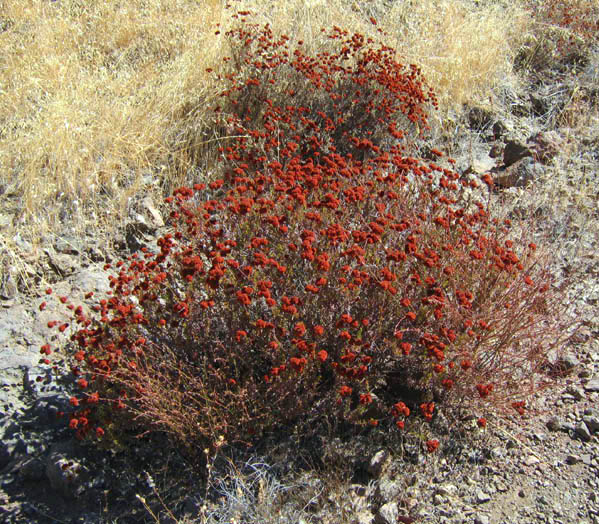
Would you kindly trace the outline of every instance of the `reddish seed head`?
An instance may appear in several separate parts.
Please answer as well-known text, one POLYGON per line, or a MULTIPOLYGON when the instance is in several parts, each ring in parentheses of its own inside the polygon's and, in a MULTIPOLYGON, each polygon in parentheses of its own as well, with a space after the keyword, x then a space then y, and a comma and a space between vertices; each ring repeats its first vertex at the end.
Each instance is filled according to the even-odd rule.
POLYGON ((435 439, 431 440, 426 441, 426 447, 428 452, 431 453, 435 452, 438 449, 439 445, 439 441, 435 439))
POLYGON ((51 289, 50 287, 46 289, 45 292, 48 295, 52 294, 53 290, 52 292, 52 287, 51 289))

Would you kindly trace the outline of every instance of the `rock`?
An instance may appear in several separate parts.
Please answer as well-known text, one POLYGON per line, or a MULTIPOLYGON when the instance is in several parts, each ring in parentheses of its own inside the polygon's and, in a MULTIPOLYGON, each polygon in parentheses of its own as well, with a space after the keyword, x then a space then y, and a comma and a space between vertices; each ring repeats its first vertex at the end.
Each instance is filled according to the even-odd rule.
POLYGON ((143 200, 141 204, 144 212, 146 216, 147 222, 152 228, 156 229, 164 227, 164 221, 161 214, 155 206, 151 196, 146 196, 143 200))
POLYGON ((519 187, 524 187, 542 176, 544 172, 544 168, 541 164, 537 163, 531 158, 525 158, 519 160, 514 163, 496 170, 496 176, 494 176, 495 185, 502 188, 519 187))
POLYGON ((489 157, 493 159, 499 158, 502 155, 503 149, 502 145, 499 143, 495 143, 491 148, 488 154, 489 157))
POLYGON ((32 458, 26 460, 21 466, 19 470, 19 476, 25 480, 32 481, 39 481, 43 479, 45 474, 45 470, 44 463, 40 459, 36 458, 32 458))
POLYGON ((566 463, 572 465, 574 465, 582 461, 581 460, 577 455, 569 454, 566 458, 566 463))
POLYGON ((540 463, 540 460, 534 455, 529 455, 524 461, 524 463, 528 466, 532 466, 540 463))
POLYGON ((591 435, 589 431, 589 430, 584 422, 579 422, 575 427, 575 435, 577 436, 582 440, 586 442, 591 440, 591 435))
POLYGON ((402 490, 402 485, 398 482, 389 480, 383 477, 378 483, 376 490, 376 494, 380 499, 382 501, 389 501, 396 498, 402 490))
POLYGON ((375 519, 375 524, 394 524, 398 522, 398 506, 396 502, 389 502, 380 507, 376 514, 375 519))
POLYGON ((579 387, 574 385, 569 385, 566 390, 566 393, 572 396, 575 400, 579 401, 584 399, 585 397, 585 393, 582 388, 579 387))
MULTIPOLYGON (((110 284, 107 273, 99 269, 86 268, 76 273, 71 279, 73 287, 85 293, 89 291, 93 291, 101 293, 105 293, 110 290, 110 284)), ((95 303, 97 298, 95 296, 91 301, 95 303)))
POLYGON ((76 271, 80 264, 76 258, 70 255, 64 254, 58 254, 52 249, 46 249, 44 250, 49 260, 49 264, 52 268, 59 276, 64 277, 71 275, 76 271))
POLYGON ((503 153, 503 163, 505 167, 509 167, 525 157, 530 156, 532 157, 532 152, 529 148, 522 144, 513 140, 508 140, 505 145, 503 153))
POLYGON ((355 514, 351 520, 351 524, 372 524, 375 519, 375 517, 370 511, 366 510, 362 510, 355 514))
POLYGON ((583 417, 583 421, 586 426, 591 433, 594 433, 599 431, 599 416, 595 416, 589 415, 590 416, 585 416, 583 417))
POLYGON ((53 245, 55 251, 62 254, 73 255, 79 255, 83 250, 80 241, 74 237, 66 236, 64 237, 60 237, 56 239, 53 245))
POLYGON ((467 117, 470 128, 476 130, 480 130, 489 127, 493 119, 493 114, 491 111, 484 109, 480 107, 472 107, 469 111, 467 117))
POLYGON ((455 485, 451 484, 441 484, 436 488, 435 492, 438 494, 445 496, 455 497, 458 493, 458 489, 455 485))
POLYGON ((33 248, 33 245, 27 240, 23 239, 19 231, 14 235, 13 240, 15 244, 23 254, 32 252, 33 248))
POLYGON ((380 450, 372 457, 369 463, 368 468, 368 472, 375 478, 380 478, 385 472, 389 466, 391 461, 391 457, 390 453, 386 450, 380 450))
POLYGON ((566 371, 569 371, 579 366, 580 365, 580 361, 576 358, 576 356, 570 353, 568 353, 562 357, 559 361, 566 371))
POLYGON ((59 445, 54 447, 47 457, 45 465, 45 472, 52 488, 60 493, 65 497, 71 499, 75 498, 85 490, 84 481, 87 473, 84 467, 77 461, 68 457, 69 451, 69 446, 59 445))
POLYGON ((492 129, 493 134, 496 140, 500 138, 506 133, 507 129, 506 125, 502 122, 498 121, 493 124, 492 129))
POLYGON ((484 491, 480 488, 477 488, 475 495, 476 502, 480 504, 485 503, 490 501, 491 499, 490 495, 484 491))
POLYGON ((547 428, 552 431, 559 431, 562 427, 562 422, 559 417, 555 416, 554 415, 546 424, 547 428))
POLYGON ((4 469, 9 462, 11 458, 11 454, 8 443, 2 439, 0 442, 0 470, 4 469))
POLYGON ((594 378, 586 383, 584 386, 584 389, 589 392, 599 392, 599 378, 594 378))
POLYGON ((530 137, 527 142, 530 144, 533 151, 534 158, 539 162, 543 164, 548 164, 559 152, 564 142, 556 131, 547 131, 545 132, 540 132, 530 137))
POLYGON ((484 515, 480 514, 482 515, 477 515, 474 519, 474 524, 490 524, 490 520, 488 516, 486 515, 484 515))

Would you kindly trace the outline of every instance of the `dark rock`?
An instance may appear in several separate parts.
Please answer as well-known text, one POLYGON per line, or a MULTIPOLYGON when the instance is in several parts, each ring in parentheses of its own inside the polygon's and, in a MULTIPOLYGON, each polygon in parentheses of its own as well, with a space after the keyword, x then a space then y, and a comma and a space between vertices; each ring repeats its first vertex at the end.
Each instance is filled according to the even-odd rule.
POLYGON ((506 167, 499 168, 496 172, 494 179, 495 184, 501 188, 518 187, 524 187, 535 180, 541 177, 544 173, 544 169, 542 165, 536 162, 531 158, 524 158, 506 167))
POLYGON ((556 131, 549 131, 545 132, 540 132, 529 138, 528 142, 533 152, 533 157, 539 162, 546 165, 559 153, 563 143, 563 141, 556 131))
POLYGON ((10 462, 11 456, 11 455, 8 443, 6 441, 2 440, 1 442, 0 440, 0 470, 4 469, 9 462, 10 462))
POLYGON ((26 460, 20 467, 18 472, 19 476, 25 480, 34 481, 38 481, 43 479, 45 475, 45 467, 43 461, 37 458, 32 458, 26 460))
POLYGON ((503 163, 506 168, 514 164, 518 161, 526 157, 531 156, 532 158, 532 152, 529 148, 522 144, 512 140, 507 141, 503 151, 503 163))
POLYGON ((546 425, 549 430, 554 431, 559 431, 562 427, 562 422, 559 417, 555 416, 553 417, 547 421, 546 425))
POLYGON ((469 125, 471 129, 480 130, 486 128, 490 126, 493 119, 493 113, 485 109, 478 107, 474 107, 469 110, 467 118, 469 125))
POLYGON ((51 487, 68 499, 72 499, 83 493, 87 487, 86 483, 89 479, 89 473, 76 457, 76 448, 74 442, 70 441, 55 443, 51 448, 45 460, 45 473, 50 483, 51 487))
POLYGON ((494 123, 492 127, 492 131, 496 140, 500 138, 506 133, 507 129, 507 128, 503 122, 499 121, 498 121, 494 123))
POLYGON ((575 427, 575 434, 582 440, 586 442, 591 440, 591 435, 589 431, 589 430, 584 422, 579 422, 575 427))
POLYGON ((583 419, 584 424, 585 424, 591 433, 594 433, 599 431, 599 417, 597 416, 584 416, 583 419))

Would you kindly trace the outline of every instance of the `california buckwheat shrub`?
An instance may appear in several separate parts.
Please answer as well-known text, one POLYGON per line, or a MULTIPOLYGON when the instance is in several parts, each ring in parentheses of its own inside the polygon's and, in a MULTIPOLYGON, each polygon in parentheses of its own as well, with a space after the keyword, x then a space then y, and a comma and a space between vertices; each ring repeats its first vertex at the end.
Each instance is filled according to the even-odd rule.
MULTIPOLYGON (((227 34, 234 52, 229 73, 222 73, 223 94, 213 110, 221 128, 229 130, 229 139, 221 141, 219 178, 179 188, 167 199, 173 231, 158 240, 159 253, 143 250, 116 264, 110 277, 111 297, 98 302, 90 314, 72 303, 72 367, 80 391, 71 398, 70 426, 82 437, 113 438, 122 428, 165 432, 190 448, 202 449, 217 440, 248 441, 278 427, 299 424, 303 432, 314 431, 326 416, 400 432, 414 415, 432 421, 438 403, 459 408, 496 405, 524 411, 526 394, 539 386, 539 369, 546 363, 548 351, 559 346, 563 316, 545 264, 534 243, 510 236, 510 221, 499 221, 481 198, 494 184, 489 174, 479 184, 465 181, 453 168, 454 161, 434 148, 428 160, 411 156, 414 143, 427 128, 426 110, 437 105, 418 68, 395 62, 395 50, 334 27, 327 35, 334 50, 311 56, 270 30, 247 23, 227 34), (421 402, 410 391, 434 392, 433 401, 421 402)), ((65 332, 66 324, 51 326, 65 332)))

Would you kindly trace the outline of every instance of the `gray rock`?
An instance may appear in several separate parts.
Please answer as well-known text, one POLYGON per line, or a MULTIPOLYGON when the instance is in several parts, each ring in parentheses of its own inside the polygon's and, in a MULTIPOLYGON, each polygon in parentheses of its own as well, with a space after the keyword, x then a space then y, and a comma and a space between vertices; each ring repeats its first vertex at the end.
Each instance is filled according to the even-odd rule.
POLYGON ((547 422, 546 426, 548 427, 546 428, 552 431, 559 431, 562 427, 562 422, 559 417, 551 417, 547 422))
POLYGON ((74 273, 81 263, 73 256, 66 254, 58 254, 52 249, 45 249, 44 251, 48 258, 50 267, 60 276, 65 277, 74 273))
POLYGON ((389 502, 380 507, 376 514, 375 519, 375 524, 393 524, 397 523, 398 513, 398 506, 396 502, 389 502))
POLYGON ((585 393, 582 388, 579 387, 574 385, 570 385, 566 390, 567 394, 569 394, 577 400, 583 400, 585 397, 585 393))
POLYGON ((372 457, 369 463, 368 468, 369 473, 375 478, 380 478, 385 472, 388 468, 391 462, 391 457, 390 453, 386 450, 380 450, 372 457))
POLYGON ((152 228, 160 228, 164 226, 164 221, 161 214, 157 209, 153 202, 151 196, 147 196, 142 200, 142 205, 143 211, 146 216, 146 220, 152 228))
POLYGON ((576 358, 576 356, 570 353, 566 353, 560 360, 560 362, 567 371, 571 370, 579 366, 580 365, 580 361, 576 358))
POLYGON ((574 465, 580 462, 581 462, 581 460, 579 456, 573 454, 569 454, 566 458, 566 463, 572 465, 574 465))
POLYGON ((490 495, 484 491, 480 488, 477 488, 475 495, 476 502, 480 504, 485 503, 490 501, 491 499, 490 495))
POLYGON ((599 417, 590 415, 588 416, 584 416, 583 419, 584 424, 585 424, 591 433, 594 433, 599 431, 599 417))
POLYGON ((490 520, 489 516, 481 514, 482 515, 477 515, 474 519, 474 524, 490 524, 491 521, 490 520))
POLYGON ((377 485, 376 492, 377 497, 382 501, 386 502, 396 498, 402 490, 402 484, 396 481, 392 481, 386 478, 381 478, 377 485))
POLYGON ((528 466, 539 464, 540 462, 539 458, 534 455, 529 455, 529 456, 525 458, 524 463, 528 466))
POLYGON ((531 158, 524 158, 509 166, 498 169, 494 178, 495 184, 501 188, 520 187, 524 187, 542 176, 544 172, 544 168, 541 164, 537 163, 531 158))
POLYGON ((371 524, 375 521, 375 516, 371 512, 367 510, 362 510, 355 514, 351 520, 351 524, 371 524))
POLYGON ((584 385, 584 389, 589 392, 599 392, 599 378, 594 378, 588 382, 584 385))
POLYGON ((588 441, 591 440, 591 434, 589 430, 584 422, 579 422, 575 427, 575 433, 580 439, 584 441, 588 441))
POLYGON ((64 236, 66 237, 60 237, 56 239, 53 246, 57 253, 72 255, 76 255, 80 254, 83 250, 80 241, 74 237, 64 236))
POLYGON ((455 497, 458 493, 458 489, 455 485, 451 484, 441 484, 436 488, 435 492, 438 494, 445 496, 455 497))
POLYGON ((32 481, 39 481, 43 479, 45 475, 45 467, 43 461, 37 458, 32 458, 26 460, 21 466, 19 470, 19 476, 25 480, 32 481))

